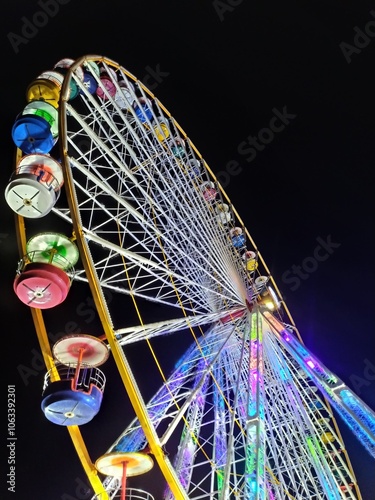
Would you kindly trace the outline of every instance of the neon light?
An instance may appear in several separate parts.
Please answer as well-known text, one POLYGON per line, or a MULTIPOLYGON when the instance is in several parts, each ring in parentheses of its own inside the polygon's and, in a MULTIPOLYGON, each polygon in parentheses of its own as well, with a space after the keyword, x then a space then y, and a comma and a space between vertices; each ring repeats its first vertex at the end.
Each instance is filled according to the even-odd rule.
POLYGON ((328 496, 327 495, 328 500, 334 500, 337 498, 334 492, 337 486, 335 480, 329 481, 329 480, 322 471, 321 460, 325 461, 323 453, 319 444, 316 440, 311 437, 307 437, 307 445, 309 449, 314 462, 316 471, 319 477, 321 482, 325 485, 325 492, 328 496))

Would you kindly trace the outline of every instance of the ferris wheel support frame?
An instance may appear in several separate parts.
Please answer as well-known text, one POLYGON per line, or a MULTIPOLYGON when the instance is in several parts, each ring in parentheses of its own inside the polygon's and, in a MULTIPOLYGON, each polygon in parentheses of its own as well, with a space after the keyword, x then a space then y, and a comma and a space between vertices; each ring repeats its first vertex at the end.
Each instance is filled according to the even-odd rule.
MULTIPOLYGON (((61 183, 66 194, 64 207, 52 209, 67 222, 80 252, 82 268, 73 278, 88 284, 102 331, 101 341, 105 338, 135 415, 134 419, 112 447, 111 451, 127 453, 138 449, 149 462, 152 454, 167 485, 166 499, 206 498, 200 494, 207 487, 206 497, 222 499, 242 493, 244 500, 282 497, 292 486, 298 498, 302 490, 310 497, 313 489, 318 499, 327 491, 330 498, 362 499, 331 405, 367 445, 368 450, 375 456, 375 413, 362 402, 306 348, 277 286, 262 256, 219 182, 185 132, 145 86, 119 64, 103 56, 87 55, 72 62, 61 83, 55 105, 59 107, 58 126, 61 183), (204 343, 192 332, 195 342, 178 363, 168 381, 160 369, 164 385, 150 401, 145 400, 123 345, 136 341, 149 339, 194 324, 200 327, 211 323, 211 328, 203 333, 204 343), (135 121, 124 116, 120 105, 115 103, 112 111, 110 91, 103 86, 110 105, 100 106, 77 75, 91 61, 102 65, 109 76, 114 68, 121 75, 123 84, 134 79, 143 98, 127 109, 135 121), (173 133, 180 132, 188 163, 182 165, 171 146, 164 142, 166 158, 159 143, 168 139, 164 129, 152 127, 160 118, 155 110, 143 121, 133 108, 143 110, 143 101, 164 112, 164 124, 171 122, 173 133), (140 298, 181 308, 185 318, 144 325, 136 302, 140 298), (105 294, 107 289, 132 296, 139 320, 138 326, 130 328, 126 316, 119 330, 105 294), (201 180, 202 168, 222 202, 204 204, 197 178, 201 180), (83 95, 83 101, 89 110, 87 118, 71 105, 70 88, 75 81, 83 95), (242 253, 233 239, 234 229, 244 232, 255 251, 242 253), (213 237, 215 251, 199 253, 194 244, 202 233, 213 237), (165 447, 172 435, 181 435, 173 466, 165 447), (190 217, 201 222, 205 231, 193 231, 184 219, 190 217), (185 190, 186 178, 191 191, 188 204, 177 194, 185 190), (233 343, 224 351, 226 333, 233 327, 237 332, 229 337, 233 343), (87 157, 79 139, 88 136, 90 148, 87 157), (221 230, 234 219, 238 226, 226 233, 221 230), (248 265, 247 253, 254 253, 255 269, 248 265), (267 292, 273 300, 273 313, 268 312, 267 292), (229 218, 217 216, 227 211, 229 218), (259 261, 263 268, 255 272, 259 261), (212 224, 211 215, 219 224, 212 224)), ((68 432, 97 499, 110 500, 118 487, 118 475, 101 481, 99 474, 108 475, 97 463, 93 464, 78 426, 67 426, 68 432)), ((51 347, 41 309, 30 308, 44 361, 52 380, 60 380, 55 349, 51 347)), ((16 279, 30 249, 23 217, 16 210, 16 231, 21 258, 16 279)), ((99 71, 89 70, 99 84, 99 71)), ((113 85, 122 93, 114 73, 113 85)), ((21 150, 17 150, 17 166, 22 158, 21 150)))
MULTIPOLYGON (((79 213, 74 198, 74 184, 69 162, 66 135, 67 128, 66 119, 66 106, 69 96, 69 83, 75 69, 83 64, 88 58, 87 56, 77 60, 69 69, 65 77, 61 91, 60 99, 59 128, 59 135, 61 139, 60 147, 64 178, 65 189, 77 245, 80 251, 80 255, 88 282, 99 317, 119 373, 128 396, 145 434, 149 447, 156 461, 176 500, 188 500, 186 493, 179 482, 170 462, 163 450, 155 429, 148 418, 146 406, 124 353, 116 338, 111 319, 96 275, 91 264, 90 254, 80 221, 79 213)), ((100 56, 88 56, 94 59, 100 59, 100 56)), ((106 58, 108 64, 114 63, 106 58)))

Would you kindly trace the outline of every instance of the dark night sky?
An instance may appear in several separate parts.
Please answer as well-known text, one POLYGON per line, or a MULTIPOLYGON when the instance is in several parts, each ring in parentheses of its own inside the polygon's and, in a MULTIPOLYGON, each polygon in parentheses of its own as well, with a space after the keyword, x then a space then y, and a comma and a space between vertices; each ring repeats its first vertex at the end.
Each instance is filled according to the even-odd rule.
MULTIPOLYGON (((373 409, 375 409, 374 294, 374 115, 375 6, 368 1, 252 2, 246 0, 170 2, 66 0, 56 7, 43 26, 25 31, 25 24, 35 22, 44 2, 21 0, 8 5, 1 18, 2 74, 2 158, 1 180, 4 190, 12 171, 14 150, 10 131, 16 116, 25 106, 25 89, 32 79, 64 57, 77 58, 86 54, 100 54, 116 61, 146 83, 183 128, 219 179, 259 248, 308 347, 373 409), (256 137, 283 109, 289 123, 255 154, 250 151, 249 136, 256 137), (314 266, 312 258, 321 243, 330 245, 328 258, 314 266), (298 276, 297 266, 313 265, 310 271, 298 276), (234 163, 237 170, 230 176, 227 171, 234 163)), ((13 215, 5 200, 0 198, 2 216, 0 229, 1 281, 1 312, 4 319, 3 395, 7 384, 15 384, 17 395, 17 492, 0 498, 43 500, 66 500, 91 498, 77 487, 87 482, 66 430, 47 422, 39 407, 44 371, 35 355, 38 345, 30 312, 17 298, 12 289, 18 257, 13 215), (22 374, 25 367, 33 367, 29 378, 22 374)), ((98 456, 110 446, 121 428, 120 413, 132 411, 125 397, 117 392, 117 375, 109 365, 107 389, 101 413, 83 430, 93 456, 98 456)), ((341 429, 365 500, 375 500, 375 463, 345 428, 341 429)), ((73 286, 67 311, 48 314, 53 335, 64 330, 68 317, 89 333, 98 328, 97 318, 77 316, 77 306, 83 302, 89 310, 88 293, 79 286, 73 286)))

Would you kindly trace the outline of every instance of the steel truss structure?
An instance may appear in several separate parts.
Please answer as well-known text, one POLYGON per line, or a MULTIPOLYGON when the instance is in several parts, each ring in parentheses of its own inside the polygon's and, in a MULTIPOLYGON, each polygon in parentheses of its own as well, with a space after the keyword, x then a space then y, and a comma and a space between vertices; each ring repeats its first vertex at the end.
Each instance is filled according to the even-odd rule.
MULTIPOLYGON (((76 268, 73 281, 87 283, 95 301, 107 340, 135 412, 134 420, 124 423, 124 430, 107 452, 133 452, 147 450, 155 459, 165 479, 163 499, 218 500, 318 500, 361 499, 361 493, 335 418, 338 414, 359 438, 371 457, 375 457, 375 413, 306 348, 275 282, 247 228, 202 156, 179 124, 155 96, 131 73, 119 64, 103 56, 89 55, 74 61, 65 75, 59 103, 59 148, 64 174, 64 191, 52 209, 52 213, 70 225, 80 251, 82 266, 76 268), (145 398, 140 387, 144 384, 132 371, 127 354, 134 344, 147 346, 155 362, 155 371, 160 379, 159 390, 150 398, 145 398), (135 307, 139 322, 128 325, 126 311, 119 315, 106 300, 106 291, 124 297, 124 307, 135 307), (142 313, 149 303, 159 304, 162 318, 144 320, 142 313), (91 93, 81 75, 82 67, 102 92, 91 93), (158 341, 168 336, 170 352, 157 352, 158 341), (68 93, 73 83, 79 88, 79 97, 71 99, 68 93), (171 370, 170 357, 177 363, 171 370)), ((117 477, 106 477, 100 486, 92 481, 97 498, 117 498, 120 487, 117 477)), ((86 457, 85 468, 91 478, 92 465, 86 457)))

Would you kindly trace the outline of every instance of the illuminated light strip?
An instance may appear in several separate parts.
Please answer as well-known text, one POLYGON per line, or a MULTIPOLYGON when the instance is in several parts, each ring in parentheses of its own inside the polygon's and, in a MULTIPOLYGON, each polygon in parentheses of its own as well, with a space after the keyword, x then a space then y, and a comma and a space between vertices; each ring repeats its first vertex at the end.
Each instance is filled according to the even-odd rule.
POLYGON ((251 321, 250 342, 250 352, 249 369, 250 375, 253 379, 250 385, 251 391, 248 410, 249 419, 247 431, 247 440, 245 472, 246 477, 245 491, 247 500, 256 500, 265 499, 266 492, 264 480, 265 476, 264 451, 265 446, 263 398, 260 393, 260 388, 262 384, 263 368, 262 346, 263 322, 258 311, 252 315, 251 321))
POLYGON ((322 392, 349 427, 357 438, 371 455, 375 458, 375 412, 363 401, 359 399, 357 395, 346 386, 343 381, 336 376, 331 372, 320 362, 291 334, 289 334, 282 324, 268 312, 263 312, 264 316, 274 332, 290 353, 322 392))
POLYGON ((320 481, 325 487, 324 491, 327 496, 327 500, 336 500, 337 496, 334 492, 336 491, 337 485, 334 481, 331 482, 327 481, 326 475, 322 474, 322 466, 321 461, 318 456, 317 449, 318 448, 319 455, 321 456, 321 459, 325 461, 324 455, 319 445, 319 443, 311 437, 307 437, 307 444, 315 463, 315 470, 318 476, 320 481))

